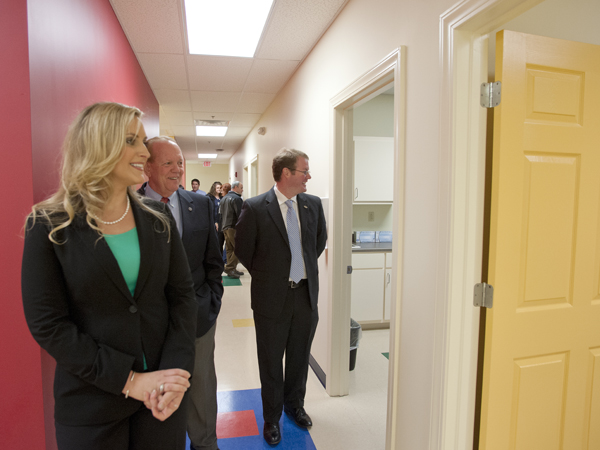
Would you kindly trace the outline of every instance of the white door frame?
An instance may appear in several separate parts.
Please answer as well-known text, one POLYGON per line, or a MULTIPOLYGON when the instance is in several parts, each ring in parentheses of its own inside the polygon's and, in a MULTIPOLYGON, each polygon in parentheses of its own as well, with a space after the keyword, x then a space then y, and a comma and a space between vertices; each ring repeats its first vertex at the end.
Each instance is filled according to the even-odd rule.
POLYGON ((394 236, 392 256, 395 273, 391 296, 397 300, 392 304, 390 331, 390 356, 389 399, 392 403, 396 400, 395 389, 397 385, 394 350, 399 347, 395 340, 400 336, 396 328, 401 308, 399 295, 402 269, 400 256, 402 252, 404 197, 404 160, 405 92, 405 49, 401 47, 386 57, 371 70, 351 84, 331 100, 332 116, 332 135, 330 167, 330 191, 329 230, 336 230, 328 239, 329 303, 328 370, 326 388, 329 396, 343 396, 349 393, 349 358, 348 345, 350 338, 350 281, 347 269, 351 264, 352 203, 353 199, 353 152, 349 151, 353 142, 352 129, 352 107, 377 95, 394 85, 394 145, 395 149, 393 225, 394 236))
POLYGON ((479 309, 472 305, 473 285, 481 281, 485 167, 486 112, 479 104, 479 85, 487 80, 487 34, 544 0, 465 0, 440 17, 441 86, 440 123, 440 210, 439 235, 440 249, 438 260, 440 277, 437 297, 435 349, 432 394, 430 440, 430 449, 451 450, 473 448, 473 440, 479 324, 479 309))
POLYGON ((243 179, 244 189, 246 193, 245 198, 249 198, 253 197, 257 195, 258 172, 258 155, 255 156, 243 166, 243 179))

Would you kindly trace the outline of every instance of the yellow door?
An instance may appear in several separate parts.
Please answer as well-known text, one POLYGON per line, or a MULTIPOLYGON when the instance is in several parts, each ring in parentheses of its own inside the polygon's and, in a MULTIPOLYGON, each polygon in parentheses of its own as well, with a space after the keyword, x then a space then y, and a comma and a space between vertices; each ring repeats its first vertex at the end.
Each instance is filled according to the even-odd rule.
POLYGON ((480 449, 498 449, 541 450, 600 449, 600 75, 600 47, 591 45, 504 31, 497 36, 496 80, 502 82, 502 99, 494 114, 494 135, 489 268, 488 282, 494 286, 494 306, 487 311, 480 439, 480 449))

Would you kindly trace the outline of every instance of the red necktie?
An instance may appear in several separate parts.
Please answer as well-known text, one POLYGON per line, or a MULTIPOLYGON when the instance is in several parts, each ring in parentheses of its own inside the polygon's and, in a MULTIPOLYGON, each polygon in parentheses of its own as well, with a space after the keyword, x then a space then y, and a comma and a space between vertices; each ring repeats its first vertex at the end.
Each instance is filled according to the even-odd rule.
POLYGON ((162 197, 160 201, 166 204, 169 202, 169 198, 165 197, 162 197))

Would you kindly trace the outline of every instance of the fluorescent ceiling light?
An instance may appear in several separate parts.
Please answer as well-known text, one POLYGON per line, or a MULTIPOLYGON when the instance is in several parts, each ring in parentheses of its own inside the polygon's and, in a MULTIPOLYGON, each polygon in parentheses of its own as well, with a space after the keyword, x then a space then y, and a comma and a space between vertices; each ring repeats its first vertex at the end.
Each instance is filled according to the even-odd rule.
POLYGON ((215 159, 217 158, 217 154, 198 154, 198 158, 201 159, 215 159))
POLYGON ((196 128, 196 136, 225 136, 228 128, 227 126, 202 126, 198 125, 196 128))
POLYGON ((185 0, 186 17, 188 41, 190 54, 216 55, 244 57, 253 57, 274 0, 185 0))

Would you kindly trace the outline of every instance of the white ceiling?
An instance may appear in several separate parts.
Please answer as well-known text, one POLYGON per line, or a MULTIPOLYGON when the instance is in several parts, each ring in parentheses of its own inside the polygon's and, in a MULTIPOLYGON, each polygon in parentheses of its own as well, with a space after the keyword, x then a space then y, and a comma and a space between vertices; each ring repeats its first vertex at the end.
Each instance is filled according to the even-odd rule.
POLYGON ((160 106, 160 134, 175 137, 188 162, 198 161, 197 153, 214 153, 217 148, 224 149, 213 163, 227 163, 269 105, 343 8, 348 0, 275 0, 254 58, 190 55, 188 51, 183 0, 109 0, 160 106), (194 119, 231 121, 226 137, 195 137, 194 119))

